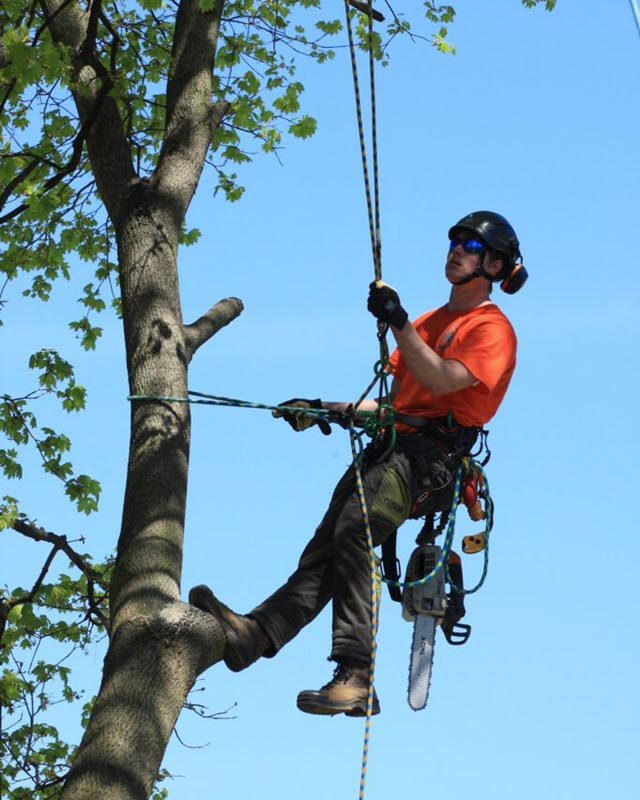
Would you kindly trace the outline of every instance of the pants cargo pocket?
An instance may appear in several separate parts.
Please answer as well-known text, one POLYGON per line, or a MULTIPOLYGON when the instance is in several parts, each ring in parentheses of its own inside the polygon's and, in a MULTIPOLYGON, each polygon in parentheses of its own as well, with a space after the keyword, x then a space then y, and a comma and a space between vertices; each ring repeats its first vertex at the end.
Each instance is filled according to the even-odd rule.
POLYGON ((411 509, 411 499, 408 487, 405 482, 395 469, 391 468, 384 475, 372 506, 372 513, 391 523, 396 528, 401 526, 408 517, 411 509))

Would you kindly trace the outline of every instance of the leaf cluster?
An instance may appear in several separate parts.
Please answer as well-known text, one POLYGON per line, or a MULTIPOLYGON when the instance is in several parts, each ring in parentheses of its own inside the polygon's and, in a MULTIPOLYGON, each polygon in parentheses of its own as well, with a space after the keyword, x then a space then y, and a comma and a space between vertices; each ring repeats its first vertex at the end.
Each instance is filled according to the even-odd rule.
POLYGON ((543 5, 546 11, 552 11, 555 7, 557 0, 522 0, 523 5, 528 8, 533 8, 536 6, 543 5))
POLYGON ((107 589, 112 563, 94 564, 88 555, 77 553, 66 539, 42 532, 30 523, 23 521, 24 529, 56 542, 32 587, 0 587, 0 705, 3 711, 0 732, 0 754, 3 766, 0 782, 0 795, 15 800, 51 800, 58 797, 75 747, 64 739, 54 722, 56 708, 61 705, 80 704, 79 715, 82 727, 86 726, 92 701, 83 702, 83 691, 74 687, 72 666, 96 639, 104 635, 107 616, 107 589), (51 581, 47 581, 47 573, 56 554, 62 549, 73 554, 72 574, 63 573, 51 581))
POLYGON ((19 452, 28 447, 34 447, 40 457, 44 471, 62 481, 67 495, 80 511, 87 514, 97 510, 100 493, 100 483, 84 474, 76 474, 72 465, 65 457, 72 444, 67 436, 46 425, 40 426, 32 408, 36 400, 49 396, 55 397, 67 413, 77 412, 85 408, 86 390, 76 382, 72 365, 54 350, 44 349, 32 354, 28 366, 37 372, 37 387, 26 396, 14 398, 4 394, 0 399, 0 433, 8 444, 0 448, 0 470, 8 479, 19 479, 23 477, 23 468, 19 452))

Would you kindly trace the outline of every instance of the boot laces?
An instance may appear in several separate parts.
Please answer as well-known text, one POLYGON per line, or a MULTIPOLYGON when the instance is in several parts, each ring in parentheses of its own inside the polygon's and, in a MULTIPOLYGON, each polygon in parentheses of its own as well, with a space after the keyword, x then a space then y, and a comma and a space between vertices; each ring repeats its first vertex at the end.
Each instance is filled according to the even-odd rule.
POLYGON ((346 660, 337 662, 332 679, 321 689, 326 690, 340 684, 348 684, 361 669, 366 673, 366 665, 357 663, 352 663, 346 660))
POLYGON ((348 683, 353 673, 353 670, 351 666, 342 662, 338 662, 335 667, 332 679, 324 686, 322 687, 324 691, 330 689, 335 685, 348 683))

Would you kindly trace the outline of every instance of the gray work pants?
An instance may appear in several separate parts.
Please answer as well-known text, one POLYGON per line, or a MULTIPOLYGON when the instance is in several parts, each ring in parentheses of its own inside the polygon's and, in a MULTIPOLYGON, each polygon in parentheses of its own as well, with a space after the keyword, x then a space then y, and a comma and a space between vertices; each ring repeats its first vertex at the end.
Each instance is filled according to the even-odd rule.
MULTIPOLYGON (((250 613, 267 633, 274 647, 264 655, 274 655, 320 612, 331 598, 333 610, 333 635, 331 655, 332 660, 346 658, 369 662, 371 649, 371 567, 362 510, 355 482, 355 473, 352 465, 338 483, 325 516, 303 552, 297 568, 284 585, 250 613)), ((363 471, 363 481, 374 546, 379 545, 407 519, 411 509, 412 461, 397 448, 381 462, 366 466, 363 471)))

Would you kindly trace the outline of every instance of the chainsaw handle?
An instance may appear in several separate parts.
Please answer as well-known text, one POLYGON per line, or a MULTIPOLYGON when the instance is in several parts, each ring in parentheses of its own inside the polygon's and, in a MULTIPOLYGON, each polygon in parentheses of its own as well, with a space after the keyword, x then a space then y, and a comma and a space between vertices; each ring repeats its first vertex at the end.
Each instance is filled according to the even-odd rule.
POLYGON ((448 605, 441 626, 448 643, 454 645, 461 645, 466 643, 471 633, 471 626, 458 621, 465 616, 466 611, 464 603, 464 585, 461 558, 452 550, 449 555, 448 565, 449 579, 451 586, 451 591, 448 597, 448 605))
POLYGON ((443 632, 448 643, 452 645, 464 645, 468 640, 471 633, 471 625, 460 623, 454 623, 450 626, 442 625, 443 632))

